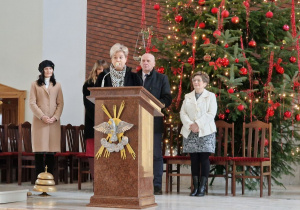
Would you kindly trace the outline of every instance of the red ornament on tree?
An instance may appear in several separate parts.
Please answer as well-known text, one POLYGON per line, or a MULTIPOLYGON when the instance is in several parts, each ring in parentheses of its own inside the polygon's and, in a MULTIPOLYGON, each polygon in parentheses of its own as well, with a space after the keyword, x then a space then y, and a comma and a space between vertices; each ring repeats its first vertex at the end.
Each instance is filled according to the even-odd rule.
POLYGON ((291 63, 295 63, 296 61, 296 57, 292 56, 289 58, 289 60, 291 63))
POLYGON ((164 70, 164 66, 163 68, 162 66, 158 68, 158 72, 162 74, 163 74, 165 69, 164 70))
POLYGON ((227 43, 223 46, 226 48, 230 47, 229 46, 227 43))
POLYGON ((249 3, 246 1, 244 1, 243 4, 246 8, 250 7, 249 3))
POLYGON ((280 49, 283 50, 284 48, 284 46, 281 46, 280 49))
POLYGON ((228 109, 225 110, 226 113, 230 113, 230 110, 228 109))
POLYGON ((276 68, 276 72, 280 74, 283 74, 284 72, 284 68, 280 66, 276 68))
POLYGON ((286 111, 284 114, 285 119, 286 118, 290 118, 292 115, 290 111, 286 111))
POLYGON ((273 13, 270 11, 266 13, 266 17, 268 18, 272 18, 273 17, 273 13))
POLYGON ((237 106, 237 108, 239 111, 243 111, 244 109, 244 105, 241 104, 237 106))
POLYGON ((188 58, 188 62, 189 64, 193 64, 195 60, 193 59, 195 58, 192 57, 188 58))
POLYGON ((214 7, 211 9, 212 14, 217 14, 219 10, 218 8, 214 7))
POLYGON ((175 17, 175 21, 178 23, 180 23, 183 19, 184 18, 180 15, 178 15, 175 17))
POLYGON ((255 46, 256 48, 256 42, 253 40, 251 40, 248 44, 249 46, 254 48, 255 46))
POLYGON ((221 14, 223 18, 227 18, 229 16, 229 12, 226 10, 224 10, 224 12, 223 10, 221 14))
POLYGON ((231 22, 235 24, 239 23, 239 17, 235 16, 231 18, 231 22))
POLYGON ((200 6, 204 5, 205 4, 205 0, 199 0, 198 3, 200 6))
POLYGON ((227 67, 229 64, 229 59, 227 58, 222 58, 220 62, 223 67, 227 67))
POLYGON ((264 144, 265 147, 269 145, 269 143, 268 139, 265 139, 264 144))
POLYGON ((259 85, 259 81, 256 79, 254 80, 253 81, 253 85, 259 85))
POLYGON ((218 116, 219 119, 224 120, 225 118, 225 114, 220 113, 218 116))
POLYGON ((248 72, 246 68, 244 67, 242 67, 239 72, 241 76, 242 75, 247 75, 248 72))
POLYGON ((268 108, 267 111, 267 115, 271 117, 274 116, 274 110, 270 108, 268 108))
POLYGON ((188 44, 187 43, 186 39, 185 41, 184 39, 181 44, 184 45, 188 44))
POLYGON ((155 11, 156 10, 159 10, 160 8, 160 6, 157 2, 154 6, 155 11))
POLYGON ((296 121, 300 121, 300 114, 296 114, 295 119, 296 121))
POLYGON ((285 24, 283 27, 284 32, 285 31, 289 31, 289 25, 285 24))
POLYGON ((140 65, 139 64, 136 68, 136 72, 140 71, 142 69, 140 65))
POLYGON ((205 24, 206 23, 202 22, 199 24, 199 28, 204 29, 205 28, 205 24))
POLYGON ((232 88, 228 89, 227 92, 231 94, 234 93, 234 89, 232 88))
POLYGON ((217 30, 213 32, 213 36, 216 38, 218 38, 219 35, 220 37, 221 33, 219 30, 217 30))
POLYGON ((239 63, 239 59, 237 57, 235 60, 235 63, 239 63))

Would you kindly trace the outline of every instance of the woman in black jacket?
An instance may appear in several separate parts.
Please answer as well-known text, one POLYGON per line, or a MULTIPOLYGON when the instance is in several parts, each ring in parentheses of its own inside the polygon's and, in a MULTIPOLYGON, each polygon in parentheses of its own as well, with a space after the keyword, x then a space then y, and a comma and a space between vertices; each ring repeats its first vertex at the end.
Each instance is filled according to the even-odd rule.
POLYGON ((82 93, 83 91, 83 100, 85 108, 85 121, 84 138, 86 141, 86 154, 89 158, 89 165, 92 178, 93 180, 94 174, 94 128, 93 130, 94 124, 94 114, 95 110, 94 103, 93 103, 86 98, 86 97, 90 95, 90 91, 87 89, 90 87, 95 87, 95 85, 98 75, 102 73, 104 69, 108 67, 107 61, 103 60, 97 60, 92 69, 88 78, 85 82, 83 86, 82 93))

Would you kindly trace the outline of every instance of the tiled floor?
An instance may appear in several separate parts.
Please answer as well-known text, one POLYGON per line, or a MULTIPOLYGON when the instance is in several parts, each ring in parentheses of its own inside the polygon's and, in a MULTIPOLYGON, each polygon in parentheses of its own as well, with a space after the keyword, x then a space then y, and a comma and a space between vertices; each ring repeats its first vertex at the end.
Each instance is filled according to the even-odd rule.
MULTIPOLYGON (((188 197, 189 191, 188 187, 181 187, 182 192, 178 194, 174 192, 171 194, 166 194, 159 196, 154 196, 158 207, 147 208, 153 210, 172 210, 209 209, 236 210, 234 209, 245 210, 252 209, 259 210, 263 209, 278 210, 287 210, 300 209, 300 186, 286 186, 286 189, 275 186, 272 187, 272 196, 267 196, 267 191, 264 192, 265 197, 261 198, 259 196, 259 191, 255 191, 251 192, 247 191, 243 197, 241 194, 241 188, 237 189, 237 196, 233 197, 231 195, 227 196, 224 195, 224 185, 216 185, 209 188, 209 195, 202 197, 188 197)), ((11 184, 0 184, 0 191, 6 190, 23 189, 29 189, 32 194, 26 202, 20 202, 4 204, 0 204, 0 209, 7 209, 11 210, 20 209, 58 209, 65 210, 69 209, 76 210, 92 210, 96 209, 100 210, 106 208, 85 207, 89 202, 90 197, 93 195, 92 190, 92 183, 84 183, 81 191, 77 191, 77 184, 61 184, 57 185, 57 192, 51 193, 51 197, 40 197, 38 192, 32 191, 33 186, 29 183, 23 183, 20 187, 15 183, 11 184)), ((109 210, 113 210, 115 208, 108 208, 109 210)))

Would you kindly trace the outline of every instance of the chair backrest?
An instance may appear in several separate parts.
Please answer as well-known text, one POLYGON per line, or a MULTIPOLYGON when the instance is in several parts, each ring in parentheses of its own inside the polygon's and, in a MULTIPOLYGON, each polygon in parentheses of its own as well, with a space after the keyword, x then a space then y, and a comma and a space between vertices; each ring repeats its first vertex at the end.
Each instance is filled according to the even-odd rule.
POLYGON ((82 125, 79 125, 81 126, 74 126, 75 128, 75 133, 76 143, 77 141, 79 145, 77 146, 79 147, 78 150, 85 153, 86 151, 86 142, 84 138, 84 127, 86 126, 82 125))
POLYGON ((247 124, 243 122, 243 130, 242 143, 243 157, 263 158, 263 157, 272 159, 271 158, 271 154, 272 134, 272 124, 270 123, 265 123, 261 121, 256 121, 247 124))
POLYGON ((0 125, 0 151, 3 152, 8 152, 8 144, 6 135, 7 133, 7 125, 0 125))
POLYGON ((182 137, 180 133, 180 132, 182 125, 181 123, 165 123, 164 126, 163 145, 162 149, 163 155, 168 156, 178 156, 182 155, 182 137))
POLYGON ((217 120, 219 121, 216 121, 217 132, 216 137, 216 150, 215 155, 217 156, 228 157, 226 156, 234 157, 234 123, 228 123, 222 120, 217 120))
POLYGON ((66 149, 66 145, 68 146, 68 150, 71 152, 79 152, 77 151, 76 150, 75 131, 75 128, 71 125, 72 124, 62 125, 62 131, 61 148, 61 152, 66 152, 67 148, 66 149))
POLYGON ((25 152, 32 153, 32 146, 31 129, 31 124, 27 121, 19 125, 19 133, 20 139, 18 147, 18 151, 20 152, 24 151, 25 152))
POLYGON ((10 146, 10 152, 18 152, 18 145, 19 133, 18 126, 14 124, 9 124, 7 127, 7 139, 8 143, 10 146))

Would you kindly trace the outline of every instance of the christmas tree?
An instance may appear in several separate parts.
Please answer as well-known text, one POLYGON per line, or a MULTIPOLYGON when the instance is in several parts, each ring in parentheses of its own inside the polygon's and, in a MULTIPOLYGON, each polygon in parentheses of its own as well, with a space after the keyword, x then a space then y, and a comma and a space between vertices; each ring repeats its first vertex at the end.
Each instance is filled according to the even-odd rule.
MULTIPOLYGON (((211 81, 207 88, 216 94, 218 103, 218 113, 216 118, 235 123, 235 145, 237 154, 241 145, 242 128, 243 122, 248 123, 257 120, 272 123, 272 179, 278 185, 282 185, 278 180, 283 174, 292 175, 293 171, 291 165, 300 163, 299 140, 299 130, 300 113, 299 109, 300 97, 300 80, 299 76, 300 68, 299 54, 300 24, 300 1, 258 0, 254 1, 246 0, 234 0, 230 1, 220 0, 163 0, 154 6, 154 10, 161 10, 162 16, 169 30, 167 35, 159 34, 159 28, 153 33, 152 42, 158 70, 168 75, 174 100, 166 112, 166 121, 171 122, 181 121, 178 114, 185 94, 192 91, 190 77, 194 71, 206 71, 210 76, 211 81)), ((248 182, 248 188, 255 188, 255 183, 248 182)))

